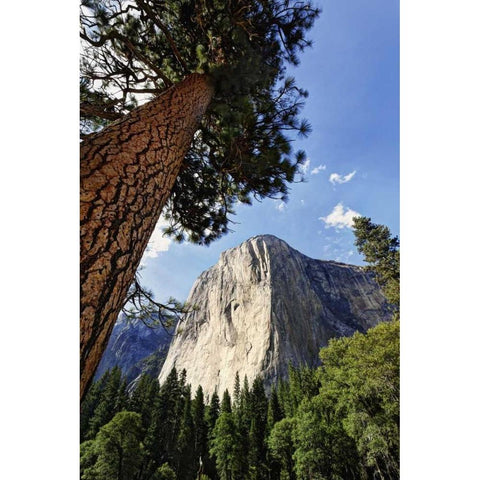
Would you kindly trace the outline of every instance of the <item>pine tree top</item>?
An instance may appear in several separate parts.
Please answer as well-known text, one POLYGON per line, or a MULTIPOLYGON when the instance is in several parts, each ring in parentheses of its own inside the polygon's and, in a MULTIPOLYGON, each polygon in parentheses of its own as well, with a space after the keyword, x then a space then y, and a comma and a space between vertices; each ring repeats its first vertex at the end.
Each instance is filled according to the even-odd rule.
POLYGON ((251 203, 252 198, 286 198, 289 183, 293 181, 306 155, 302 151, 292 152, 290 133, 309 134, 310 125, 298 117, 307 92, 296 86, 295 80, 287 75, 286 67, 299 64, 298 55, 312 43, 305 36, 320 12, 310 1, 198 0, 169 1, 149 0, 81 0, 82 61, 81 66, 81 109, 83 134, 94 131, 123 116, 140 103, 150 100, 193 72, 209 75, 216 88, 214 98, 188 153, 164 213, 171 223, 166 232, 180 241, 187 237, 193 242, 207 244, 228 231, 229 218, 236 202, 251 203))

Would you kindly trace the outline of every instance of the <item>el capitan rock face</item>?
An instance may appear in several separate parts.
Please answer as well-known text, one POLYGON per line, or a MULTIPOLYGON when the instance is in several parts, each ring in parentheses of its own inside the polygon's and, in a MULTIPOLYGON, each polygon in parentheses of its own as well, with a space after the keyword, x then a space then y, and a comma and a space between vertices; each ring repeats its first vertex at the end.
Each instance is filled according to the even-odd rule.
POLYGON ((250 383, 258 374, 264 378, 266 386, 287 375, 288 365, 318 365, 318 351, 333 337, 352 335, 357 330, 363 332, 380 322, 389 319, 386 301, 372 275, 360 267, 333 262, 312 259, 291 248, 287 243, 271 235, 260 235, 222 253, 218 263, 201 274, 193 285, 187 302, 196 307, 177 328, 177 333, 171 345, 159 378, 162 384, 174 365, 179 373, 184 368, 187 372, 187 383, 191 383, 193 392, 200 384, 209 397, 216 388, 220 396, 227 387, 232 392, 236 371, 242 380, 246 374, 250 383))

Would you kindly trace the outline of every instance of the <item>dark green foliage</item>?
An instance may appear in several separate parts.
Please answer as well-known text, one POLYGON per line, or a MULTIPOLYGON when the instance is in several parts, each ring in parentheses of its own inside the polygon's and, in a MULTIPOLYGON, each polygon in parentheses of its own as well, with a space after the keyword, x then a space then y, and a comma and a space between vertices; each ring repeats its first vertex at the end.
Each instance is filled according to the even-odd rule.
POLYGON ((162 465, 162 466, 158 468, 153 477, 152 480, 176 480, 177 477, 174 470, 166 463, 162 465))
POLYGON ((305 36, 320 12, 308 1, 209 0, 205 1, 192 0, 174 1, 138 0, 134 2, 82 0, 81 35, 84 44, 81 68, 81 108, 83 133, 98 129, 127 113, 141 101, 158 95, 193 72, 208 74, 216 86, 214 98, 188 153, 164 213, 171 222, 168 232, 180 241, 186 236, 193 242, 207 244, 227 232, 229 220, 236 202, 251 203, 252 198, 286 197, 288 183, 293 181, 306 154, 292 151, 290 132, 306 136, 311 128, 299 115, 306 92, 295 85, 294 79, 286 76, 286 65, 299 63, 298 54, 312 44, 305 36))
POLYGON ((351 479, 359 478, 357 467, 359 463, 354 441, 346 433, 342 425, 341 418, 337 418, 331 408, 325 407, 323 398, 319 396, 312 399, 307 399, 303 402, 295 418, 295 423, 292 432, 295 450, 293 457, 295 465, 295 471, 298 479, 323 478, 327 480, 335 480, 336 478, 351 479))
POLYGON ((400 258, 399 241, 398 237, 392 237, 389 229, 385 226, 372 223, 370 218, 362 217, 358 217, 354 218, 354 225, 353 229, 356 239, 355 243, 359 252, 363 254, 365 261, 369 264, 368 269, 374 272, 375 276, 387 299, 392 306, 395 314, 399 317, 400 297, 400 258))
POLYGON ((183 399, 181 386, 178 380, 176 369, 174 367, 160 389, 159 419, 162 426, 160 433, 159 441, 163 448, 167 453, 165 461, 173 462, 174 457, 173 452, 175 451, 183 406, 184 399, 183 399))
POLYGON ((250 398, 251 405, 250 409, 251 413, 250 429, 249 434, 249 454, 250 478, 254 480, 267 478, 266 453, 265 435, 267 419, 267 411, 268 405, 262 380, 258 376, 253 383, 250 398))
POLYGON ((273 426, 283 418, 284 418, 284 414, 282 408, 280 404, 279 399, 277 392, 277 388, 273 387, 270 395, 268 403, 267 420, 267 434, 272 430, 273 426))
POLYGON ((213 438, 213 433, 216 422, 220 414, 220 404, 219 397, 216 391, 212 394, 212 398, 209 405, 206 410, 206 422, 208 430, 207 436, 208 440, 207 444, 209 449, 207 457, 204 463, 204 469, 206 474, 212 479, 217 478, 216 469, 216 459, 215 455, 211 450, 213 438))
POLYGON ((196 462, 202 459, 202 463, 206 461, 208 453, 208 427, 206 417, 203 389, 199 386, 196 392, 195 397, 192 403, 192 413, 194 425, 194 449, 196 462))
POLYGON ((80 413, 80 441, 82 442, 87 439, 87 435, 89 427, 89 424, 101 400, 103 391, 107 379, 110 374, 110 371, 106 371, 99 381, 93 383, 81 404, 80 413))
POLYGON ((101 427, 110 421, 116 413, 121 411, 127 407, 126 381, 122 378, 121 371, 117 366, 110 371, 107 371, 98 382, 96 386, 91 389, 81 406, 82 439, 93 439, 101 427))
POLYGON ((235 377, 234 387, 233 396, 234 407, 237 409, 239 408, 241 399, 241 393, 240 378, 237 370, 235 377))
POLYGON ((247 378, 245 376, 243 388, 240 388, 240 379, 238 373, 237 373, 235 381, 234 391, 236 400, 234 403, 234 411, 233 409, 235 425, 238 433, 238 443, 237 448, 241 453, 238 459, 238 476, 241 478, 248 478, 249 466, 248 456, 250 440, 249 438, 252 406, 250 402, 250 398, 247 378))
POLYGON ((212 394, 212 398, 206 414, 206 419, 209 432, 213 430, 215 423, 218 418, 220 411, 220 406, 219 397, 216 391, 212 394))
POLYGON ((233 414, 227 411, 222 411, 217 421, 212 434, 212 439, 210 451, 211 455, 215 457, 216 461, 216 469, 221 480, 240 480, 240 470, 239 466, 240 456, 244 453, 239 450, 240 443, 238 435, 238 431, 236 427, 233 414))
POLYGON ((93 441, 89 441, 82 445, 81 468, 81 480, 109 480, 113 479, 122 480, 129 480, 138 476, 143 458, 143 447, 141 442, 142 434, 140 415, 133 412, 123 411, 116 414, 112 420, 101 428, 93 441))
POLYGON ((192 413, 190 389, 189 387, 185 396, 184 408, 178 435, 176 461, 176 470, 178 473, 178 477, 187 480, 194 478, 196 471, 196 463, 198 459, 195 455, 195 443, 192 449, 192 439, 194 442, 195 436, 195 426, 192 413))
POLYGON ((95 440, 88 440, 81 443, 80 448, 80 470, 81 480, 89 480, 95 478, 95 468, 98 457, 95 440))
POLYGON ((131 395, 129 403, 129 410, 141 414, 143 427, 146 428, 152 423, 152 414, 154 410, 154 405, 159 393, 159 385, 157 380, 145 374, 140 377, 136 386, 131 395))
POLYGON ((226 389, 223 395, 220 410, 221 413, 232 413, 232 407, 231 398, 229 393, 226 389))
POLYGON ((115 372, 109 372, 93 386, 86 398, 93 422, 82 420, 88 431, 103 418, 108 418, 94 436, 81 444, 81 480, 115 480, 128 477, 137 480, 209 480, 307 480, 314 479, 337 480, 399 480, 399 321, 381 324, 364 334, 357 333, 351 337, 332 340, 320 353, 322 366, 318 368, 290 367, 288 380, 281 381, 266 395, 262 381, 257 377, 250 388, 246 378, 241 389, 238 375, 235 382, 233 403, 228 390, 223 393, 221 405, 216 391, 206 406, 202 388, 198 386, 193 399, 183 371, 179 378, 174 368, 160 389, 156 378, 142 377, 131 388, 130 396, 124 411, 117 412, 123 396, 122 378, 115 372))
MULTIPOLYGON (((277 423, 284 418, 284 414, 282 410, 276 388, 273 386, 268 403, 267 418, 265 437, 268 441, 270 434, 277 423)), ((280 478, 282 464, 281 463, 281 458, 276 456, 269 445, 267 452, 267 465, 270 479, 274 480, 280 478)))
POLYGON ((400 396, 399 373, 399 321, 379 324, 364 335, 357 333, 352 337, 332 340, 327 348, 321 350, 320 355, 324 366, 320 372, 322 387, 320 391, 320 398, 330 399, 335 406, 336 414, 340 416, 345 431, 354 441, 359 455, 366 470, 383 474, 384 479, 395 479, 399 477, 399 402, 400 396))
POLYGON ((270 457, 270 470, 274 472, 275 478, 285 478, 291 480, 295 479, 293 456, 295 452, 293 441, 293 430, 295 426, 295 418, 285 418, 275 423, 267 439, 270 457))

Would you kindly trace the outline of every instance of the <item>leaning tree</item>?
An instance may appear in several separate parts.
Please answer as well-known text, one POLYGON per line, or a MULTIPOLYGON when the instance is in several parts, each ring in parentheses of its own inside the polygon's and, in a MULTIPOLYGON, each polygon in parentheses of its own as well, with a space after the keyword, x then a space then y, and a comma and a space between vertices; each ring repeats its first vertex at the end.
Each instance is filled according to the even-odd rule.
POLYGON ((252 198, 284 198, 306 155, 301 151, 293 152, 291 132, 306 135, 311 127, 298 117, 306 94, 286 72, 286 65, 298 65, 298 54, 312 43, 304 37, 320 12, 308 1, 272 0, 81 0, 81 78, 80 83, 81 145, 81 395, 85 393, 134 278, 140 260, 161 213, 170 222, 166 232, 179 240, 186 238, 200 244, 206 244, 226 233, 235 202, 251 203, 252 198))

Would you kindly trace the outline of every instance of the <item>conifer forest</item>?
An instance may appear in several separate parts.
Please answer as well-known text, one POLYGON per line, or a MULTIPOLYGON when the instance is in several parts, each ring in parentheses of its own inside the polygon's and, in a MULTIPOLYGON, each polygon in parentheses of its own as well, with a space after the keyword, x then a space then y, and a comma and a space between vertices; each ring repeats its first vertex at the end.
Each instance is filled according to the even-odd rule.
POLYGON ((81 480, 154 480, 167 479, 190 480, 201 479, 237 480, 380 479, 391 480, 399 478, 399 321, 381 323, 364 334, 357 333, 352 337, 331 340, 328 346, 320 350, 322 366, 315 369, 289 366, 289 380, 282 380, 266 392, 260 377, 250 383, 236 375, 234 391, 215 392, 209 400, 205 398, 201 385, 194 393, 185 381, 185 373, 172 370, 166 382, 160 386, 157 379, 144 375, 129 387, 117 368, 106 372, 101 379, 93 384, 82 404, 81 423, 81 480))

